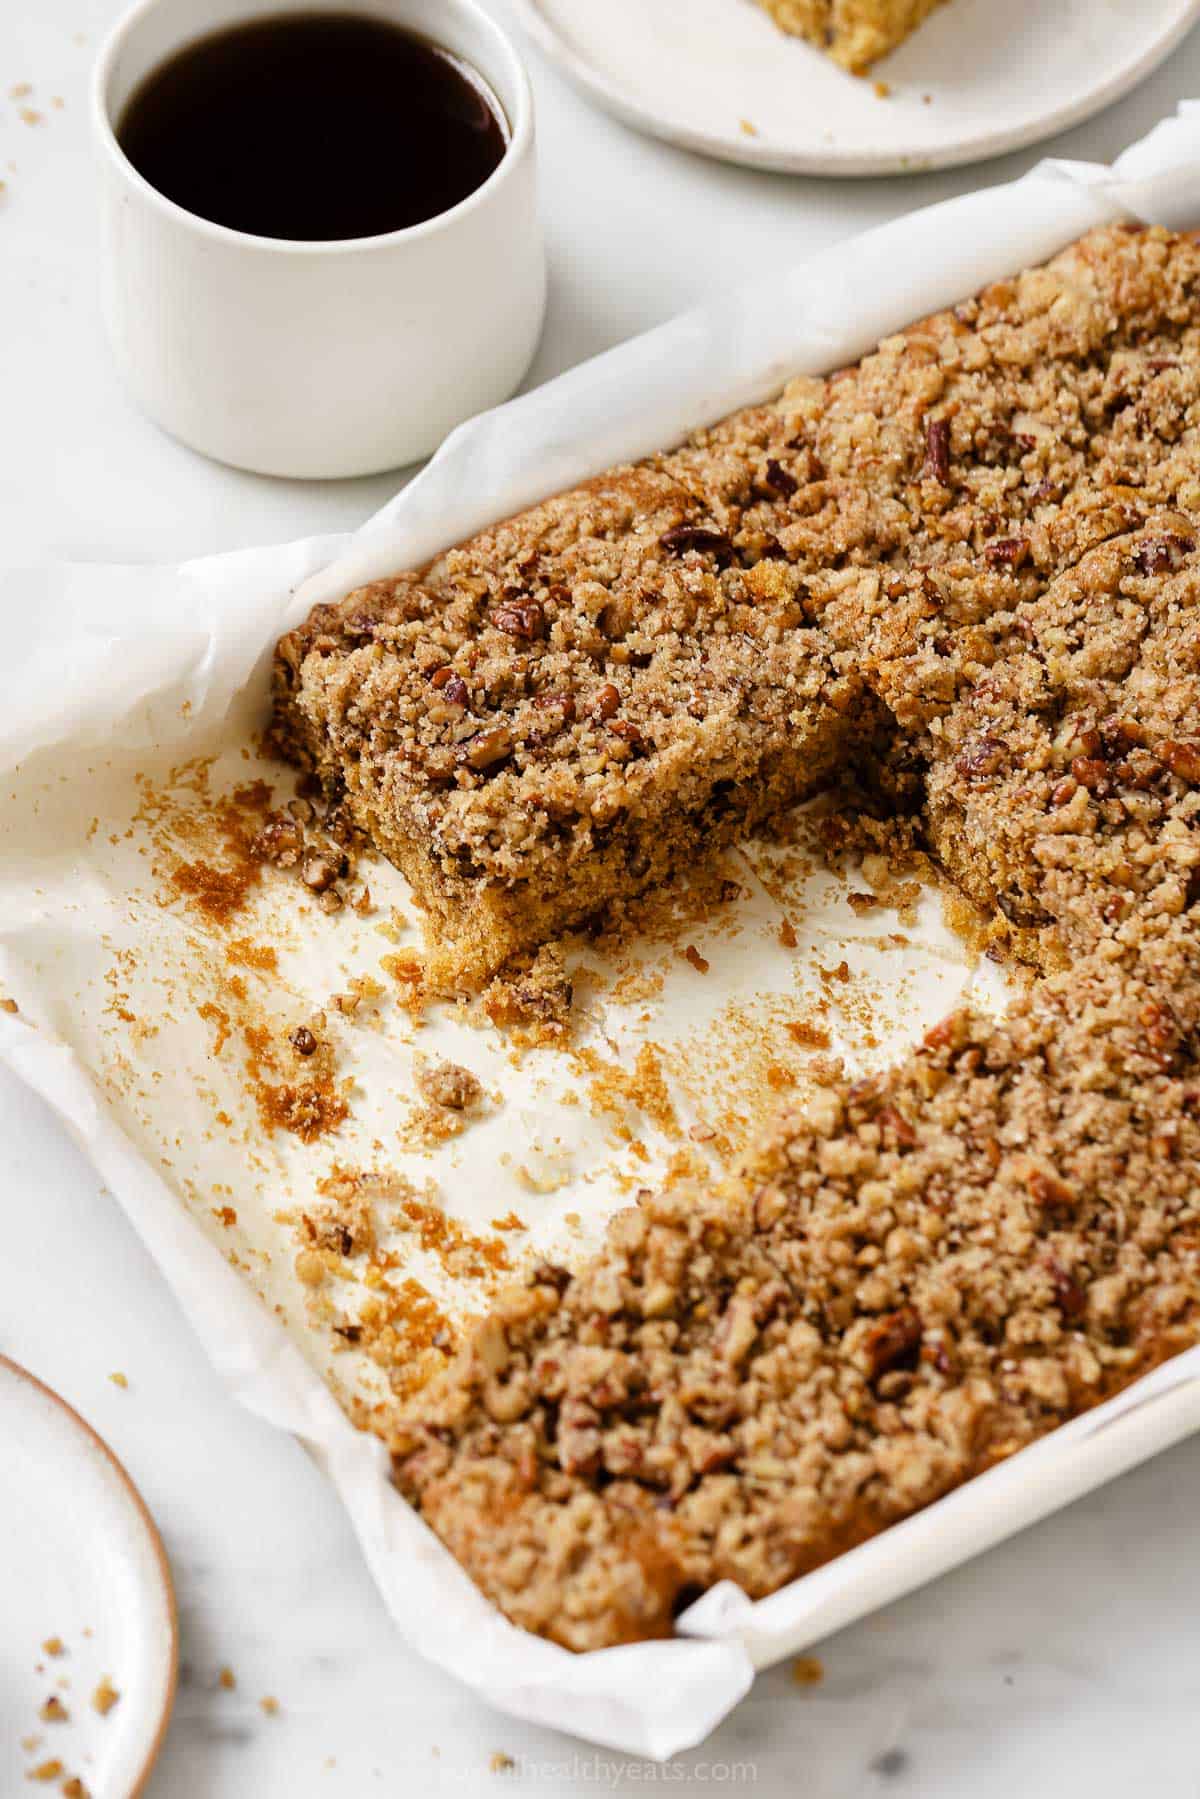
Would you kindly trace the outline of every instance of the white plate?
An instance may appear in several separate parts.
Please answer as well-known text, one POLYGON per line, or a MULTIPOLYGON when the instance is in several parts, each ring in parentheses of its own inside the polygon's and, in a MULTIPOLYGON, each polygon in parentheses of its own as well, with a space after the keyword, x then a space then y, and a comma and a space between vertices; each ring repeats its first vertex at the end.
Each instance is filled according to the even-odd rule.
POLYGON ((141 1791, 165 1734, 175 1690, 177 1663, 176 1609, 169 1570, 158 1532, 131 1480, 107 1446, 68 1405, 17 1365, 0 1356, 0 1441, 3 1445, 0 1513, 0 1792, 23 1792, 29 1771, 51 1759, 63 1763, 63 1775, 33 1791, 58 1791, 64 1778, 75 1774, 94 1799, 131 1799, 141 1791), (121 1696, 105 1716, 93 1707, 93 1694, 106 1676, 121 1696), (45 1722, 38 1712, 53 1694, 68 1712, 67 1721, 45 1722), (45 1641, 60 1638, 64 1653, 47 1654, 45 1641))
POLYGON ((519 15, 538 44, 582 90, 628 124, 683 147, 760 168, 831 176, 908 173, 977 160, 1032 143, 1078 122, 1123 95, 1162 62, 1200 15, 1198 0, 950 0, 866 79, 851 77, 815 49, 782 33, 753 0, 513 0, 519 15), (890 84, 886 99, 875 92, 876 79, 890 84))

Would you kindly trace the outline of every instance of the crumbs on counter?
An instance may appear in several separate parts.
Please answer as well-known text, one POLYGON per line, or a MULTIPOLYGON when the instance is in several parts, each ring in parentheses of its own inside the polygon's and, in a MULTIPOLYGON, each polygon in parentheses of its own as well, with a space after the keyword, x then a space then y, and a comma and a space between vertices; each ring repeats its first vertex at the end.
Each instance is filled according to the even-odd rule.
POLYGON ((273 1695, 265 1695, 260 1700, 260 1709, 268 1716, 278 1715, 280 1708, 278 1699, 273 1695))
POLYGON ((489 1770, 494 1773, 508 1773, 515 1769, 516 1763, 513 1757, 504 1751, 495 1751, 491 1756, 489 1762, 489 1770))
POLYGON ((112 1384, 122 1390, 127 1390, 129 1386, 129 1382, 127 1377, 122 1371, 114 1371, 109 1374, 108 1378, 112 1384))
POLYGON ((217 1682, 219 1689, 232 1692, 236 1687, 236 1677, 230 1665, 224 1665, 218 1670, 217 1682))
POLYGON ((798 1685, 810 1686, 820 1683, 825 1675, 823 1665, 818 1657, 810 1655, 801 1655, 794 1660, 791 1672, 793 1681, 798 1685))
POLYGON ((69 1721, 69 1712, 57 1695, 50 1695, 39 1709, 38 1715, 43 1723, 60 1723, 69 1721))
POLYGON ((44 1652, 51 1657, 61 1657, 67 1653, 65 1644, 59 1636, 55 1635, 44 1640, 41 1646, 44 1652))

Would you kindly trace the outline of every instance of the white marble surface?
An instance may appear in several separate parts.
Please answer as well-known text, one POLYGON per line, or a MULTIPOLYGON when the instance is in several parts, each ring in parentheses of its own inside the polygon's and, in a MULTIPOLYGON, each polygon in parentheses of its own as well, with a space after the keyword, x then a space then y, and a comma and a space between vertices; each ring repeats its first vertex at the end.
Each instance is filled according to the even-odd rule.
MULTIPOLYGON (((54 1122, 9 1077, 0 1077, 0 1350, 27 1364, 78 1406, 122 1455, 158 1518, 174 1565, 181 1605, 183 1677, 174 1723, 149 1793, 156 1799, 308 1799, 308 1795, 571 1793, 648 1784, 653 1770, 499 1718, 399 1647, 336 1504, 302 1451, 230 1404, 116 1206, 54 1122), (488 1767, 496 1750, 518 1762, 503 1776, 488 1767), (217 1685, 221 1664, 235 1669, 235 1691, 217 1685), (264 1694, 279 1697, 277 1717, 259 1709, 264 1694), (129 1375, 125 1392, 106 1378, 116 1368, 129 1375)), ((1200 1569, 1192 1527, 1200 1480, 1200 1441, 1187 1445, 820 1648, 825 1679, 801 1689, 783 1668, 766 1677, 713 1741, 659 1773, 658 1780, 830 1799, 869 1793, 975 1799, 1200 1793, 1200 1569)), ((114 382, 95 310, 91 183, 85 155, 85 71, 116 0, 2 0, 0 7, 0 449, 0 555, 7 564, 56 557, 137 561, 175 557, 355 524, 396 485, 394 477, 326 486, 266 482, 208 465, 164 438, 134 413, 114 382), (8 90, 28 80, 35 94, 13 101, 8 90)), ((942 177, 842 185, 750 175, 645 142, 585 106, 531 56, 540 112, 545 211, 552 257, 552 308, 535 373, 540 378, 663 317, 754 263, 769 267, 925 200, 1016 174, 1034 154, 942 177)), ((1108 158, 1200 83, 1200 33, 1138 94, 1052 146, 1060 154, 1108 158)), ((0 1794, 28 1792, 10 1745, 0 1745, 0 1794)))

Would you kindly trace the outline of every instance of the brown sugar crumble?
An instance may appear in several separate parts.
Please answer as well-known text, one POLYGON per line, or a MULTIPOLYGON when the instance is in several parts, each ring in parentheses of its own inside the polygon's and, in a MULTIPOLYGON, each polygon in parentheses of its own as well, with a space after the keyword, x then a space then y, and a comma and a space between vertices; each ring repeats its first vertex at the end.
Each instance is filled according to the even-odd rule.
MULTIPOLYGON (((504 1289, 388 1432, 400 1490, 509 1619, 577 1651, 672 1633, 676 1612, 720 1579, 763 1597, 996 1465, 1200 1338, 1200 467, 1200 244, 1157 228, 1114 228, 888 339, 859 363, 698 433, 684 445, 507 520, 423 570, 358 591, 282 640, 276 663, 276 737, 414 884, 429 921, 429 987, 473 992, 574 925, 621 907, 803 797, 852 776, 874 824, 827 819, 827 852, 862 864, 856 909, 912 908, 912 869, 928 858, 986 924, 990 949, 1032 970, 1002 1020, 961 1005, 888 1071, 852 1082, 829 1057, 811 1099, 790 1097, 729 1174, 710 1176, 700 1155, 611 1221, 603 1244, 576 1270, 540 1263, 504 1289)), ((640 1071, 574 1052, 592 1101, 636 1148, 634 1111, 680 1135, 653 1045, 640 1071)), ((830 1007, 852 973, 815 964, 830 1007)), ((825 1050, 824 1027, 795 1020, 793 1042, 825 1050)), ((454 1234, 443 1213, 414 1229, 454 1234)))

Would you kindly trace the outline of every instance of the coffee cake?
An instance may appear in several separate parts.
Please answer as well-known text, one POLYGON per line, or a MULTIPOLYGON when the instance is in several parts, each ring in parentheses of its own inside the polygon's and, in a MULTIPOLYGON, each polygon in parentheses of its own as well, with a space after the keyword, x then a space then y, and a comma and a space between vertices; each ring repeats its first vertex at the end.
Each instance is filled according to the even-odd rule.
POLYGON ((872 64, 900 45, 944 0, 758 0, 780 28, 817 46, 852 73, 863 74, 872 64))
POLYGON ((757 445, 757 420, 744 419, 711 446, 615 473, 506 522, 416 576, 361 589, 283 640, 276 660, 278 737, 290 754, 313 768, 369 838, 406 873, 427 916, 430 985, 475 990, 510 959, 642 890, 825 783, 882 721, 853 672, 836 667, 828 639, 805 621, 792 578, 767 541, 735 551, 732 536, 754 485, 784 478, 757 445))
POLYGON ((852 761, 1040 976, 1000 1023, 960 1010, 887 1076, 828 1088, 806 1110, 788 1110, 725 1183, 657 1193, 613 1220, 603 1249, 579 1272, 544 1264, 502 1301, 394 1433, 398 1483, 482 1588, 514 1621, 578 1650, 669 1632, 680 1608, 722 1577, 763 1596, 1019 1449, 1200 1337, 1200 916, 1200 308, 1200 255, 1189 237, 1122 228, 1095 232, 1055 259, 889 339, 861 363, 696 434, 686 445, 502 525, 418 575, 362 591, 283 642, 277 664, 279 735, 414 879, 439 931, 450 918, 445 969, 472 975, 613 895, 659 879, 710 835, 729 833, 852 761), (475 736, 505 730, 507 788, 459 777, 475 736), (600 724, 632 723, 631 757, 597 767, 600 724), (562 714, 545 753, 529 721, 548 690, 562 714), (533 609, 515 653, 495 612, 533 609), (609 833, 586 808, 596 791, 621 824, 609 833), (588 697, 602 679, 617 695, 606 714, 588 697), (451 695, 426 726, 429 692, 451 695), (643 861, 642 827, 663 850, 643 861))
POLYGON ((661 1193, 613 1219, 604 1248, 581 1273, 543 1266, 494 1310, 396 1444, 399 1485, 485 1592, 514 1621, 577 1650, 670 1632, 674 1613, 716 1580, 731 1578, 753 1597, 765 1595, 1006 1457, 1196 1339, 1200 1264, 1200 1091, 1193 1044, 1164 1021, 1147 1023, 1156 990, 1095 959, 1068 975, 1048 977, 1001 1025, 962 1011, 935 1028, 903 1066, 878 1079, 839 1087, 782 1119, 726 1188, 661 1193))

